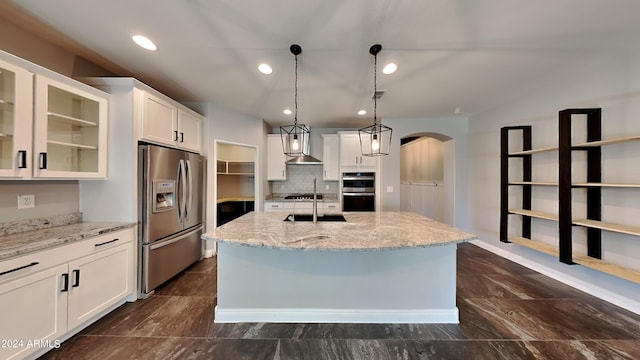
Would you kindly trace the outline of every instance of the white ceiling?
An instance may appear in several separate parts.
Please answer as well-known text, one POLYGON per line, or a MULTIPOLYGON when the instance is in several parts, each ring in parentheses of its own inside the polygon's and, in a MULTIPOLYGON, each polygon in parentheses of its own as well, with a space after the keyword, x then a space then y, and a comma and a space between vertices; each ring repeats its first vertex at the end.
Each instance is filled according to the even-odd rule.
MULTIPOLYGON (((457 107, 468 116, 502 105, 537 89, 543 89, 571 70, 596 64, 602 56, 629 56, 640 47, 640 0, 353 0, 107 0, 14 0, 14 4, 56 29, 79 45, 74 50, 91 60, 99 62, 104 58, 181 101, 202 101, 215 103, 264 119, 273 126, 293 121, 281 110, 293 107, 294 59, 288 48, 293 43, 301 44, 303 51, 299 58, 299 121, 311 127, 359 127, 372 121, 373 58, 367 51, 375 43, 382 43, 383 49, 378 57, 379 69, 388 61, 395 61, 400 68, 393 75, 378 75, 378 89, 388 91, 378 102, 378 117, 429 117, 452 116, 457 107), (158 46, 158 52, 149 52, 134 45, 129 37, 139 33, 150 37, 158 46), (260 62, 268 62, 275 70, 270 76, 256 71, 260 62), (355 115, 362 107, 370 113, 364 117, 355 115)), ((49 32, 45 35, 55 40, 56 35, 49 32)))

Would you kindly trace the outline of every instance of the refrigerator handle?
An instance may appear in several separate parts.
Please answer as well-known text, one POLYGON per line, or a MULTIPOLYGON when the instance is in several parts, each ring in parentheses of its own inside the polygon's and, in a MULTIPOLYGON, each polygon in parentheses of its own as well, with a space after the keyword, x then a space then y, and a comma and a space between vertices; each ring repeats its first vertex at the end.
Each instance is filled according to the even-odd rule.
POLYGON ((178 222, 183 222, 186 214, 185 213, 186 187, 185 189, 185 168, 184 161, 182 158, 179 162, 178 167, 177 182, 179 189, 175 189, 180 192, 179 196, 178 205, 178 222))
POLYGON ((187 202, 185 210, 185 219, 186 219, 190 216, 193 200, 193 176, 192 172, 191 163, 187 158, 186 163, 186 173, 188 185, 188 193, 187 202))

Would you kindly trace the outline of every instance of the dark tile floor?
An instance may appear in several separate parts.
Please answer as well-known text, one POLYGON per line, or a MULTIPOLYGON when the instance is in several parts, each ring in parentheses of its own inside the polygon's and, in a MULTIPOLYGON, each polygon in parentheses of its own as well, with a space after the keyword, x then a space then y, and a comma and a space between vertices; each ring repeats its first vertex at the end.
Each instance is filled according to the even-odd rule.
POLYGON ((214 308, 216 304, 216 259, 206 259, 194 265, 158 290, 151 298, 124 305, 46 355, 43 359, 225 359, 265 359, 274 360, 297 359, 612 359, 640 359, 640 316, 614 306, 470 244, 460 244, 458 250, 457 300, 460 313, 460 324, 272 324, 266 323, 214 324, 214 308))

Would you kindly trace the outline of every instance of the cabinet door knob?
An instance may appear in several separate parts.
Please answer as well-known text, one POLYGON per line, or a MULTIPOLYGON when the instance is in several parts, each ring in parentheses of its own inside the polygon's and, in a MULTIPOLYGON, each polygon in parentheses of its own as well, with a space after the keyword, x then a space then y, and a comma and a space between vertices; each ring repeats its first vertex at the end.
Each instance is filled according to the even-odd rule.
POLYGON ((178 141, 178 131, 176 130, 174 130, 174 141, 178 141))
POLYGON ((184 132, 180 132, 180 142, 183 143, 184 141, 184 132))

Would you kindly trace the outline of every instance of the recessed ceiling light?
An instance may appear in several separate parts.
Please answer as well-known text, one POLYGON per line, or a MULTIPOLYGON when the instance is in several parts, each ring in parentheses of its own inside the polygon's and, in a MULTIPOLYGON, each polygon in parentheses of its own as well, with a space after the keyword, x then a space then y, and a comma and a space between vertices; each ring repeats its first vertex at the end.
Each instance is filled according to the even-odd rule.
POLYGON ((358 115, 363 115, 367 114, 367 111, 365 110, 359 110, 358 113, 358 115))
POLYGON ((268 64, 263 63, 259 65, 258 68, 259 71, 264 74, 271 74, 273 70, 272 69, 268 64))
POLYGON ((394 63, 388 63, 383 69, 383 73, 385 74, 389 74, 393 73, 397 70, 398 66, 394 63))
POLYGON ((153 51, 157 50, 157 46, 149 39, 146 37, 142 35, 135 35, 133 36, 132 37, 133 41, 140 46, 148 50, 153 51))
POLYGON ((293 112, 289 109, 286 109, 282 112, 287 115, 291 115, 292 113, 293 112))

